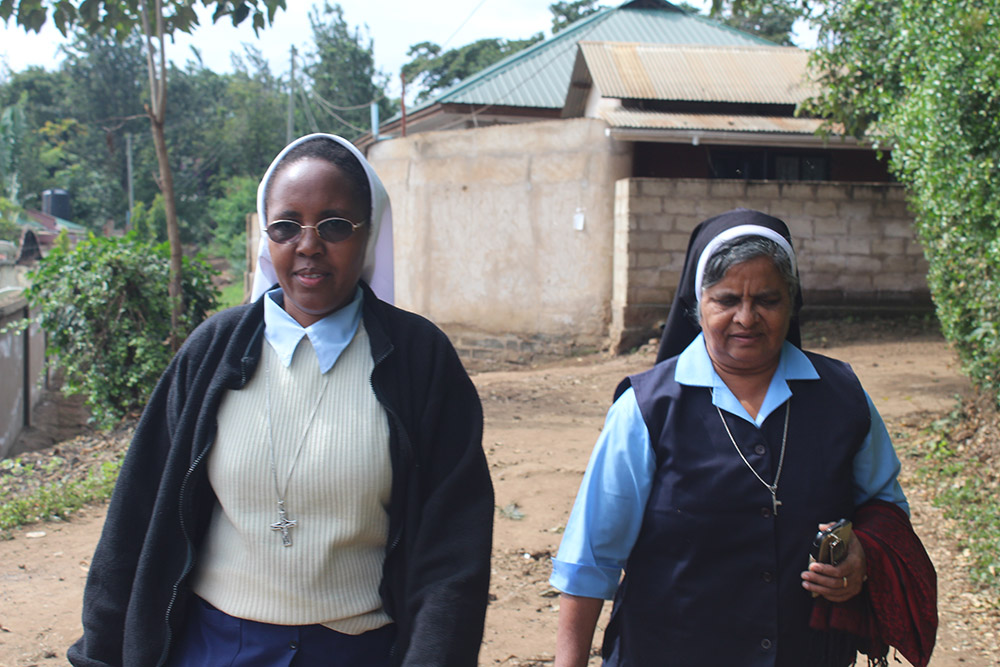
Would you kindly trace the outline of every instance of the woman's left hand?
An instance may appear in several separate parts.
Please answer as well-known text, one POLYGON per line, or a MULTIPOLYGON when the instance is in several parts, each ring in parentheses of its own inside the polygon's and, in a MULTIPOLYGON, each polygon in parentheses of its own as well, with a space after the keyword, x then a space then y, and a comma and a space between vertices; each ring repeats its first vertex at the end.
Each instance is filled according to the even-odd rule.
POLYGON ((810 564, 807 570, 801 573, 804 589, 823 597, 832 602, 844 602, 854 597, 860 593, 867 578, 867 568, 864 550, 859 540, 852 534, 848 543, 848 556, 837 566, 816 562, 810 564))

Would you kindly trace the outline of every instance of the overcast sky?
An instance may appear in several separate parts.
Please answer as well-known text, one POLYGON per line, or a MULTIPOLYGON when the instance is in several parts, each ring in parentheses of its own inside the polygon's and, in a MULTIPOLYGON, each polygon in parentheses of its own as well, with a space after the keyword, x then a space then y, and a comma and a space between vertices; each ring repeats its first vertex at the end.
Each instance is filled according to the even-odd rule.
MULTIPOLYGON (((374 42, 375 65, 384 72, 393 75, 389 93, 399 95, 399 70, 409 59, 405 53, 412 44, 428 40, 449 47, 460 46, 482 38, 522 39, 538 32, 549 34, 552 18, 547 6, 554 0, 430 0, 423 2, 408 0, 340 0, 347 23, 352 27, 366 25, 374 42)), ((208 11, 203 11, 201 25, 189 36, 180 33, 175 44, 168 43, 168 57, 180 65, 193 58, 191 44, 197 45, 207 67, 218 72, 231 71, 231 53, 243 53, 242 44, 249 43, 260 49, 271 64, 272 72, 279 75, 288 72, 290 47, 295 44, 300 51, 313 48, 308 15, 310 6, 322 3, 308 0, 287 0, 288 9, 277 12, 274 24, 261 31, 259 38, 255 36, 249 20, 236 29, 224 20, 212 25, 208 11)), ((61 58, 57 48, 64 39, 49 22, 40 34, 26 33, 11 22, 6 26, 0 22, 0 73, 8 68, 16 73, 34 64, 53 69, 61 58)), ((710 4, 710 0, 689 0, 690 4, 704 9, 710 4)), ((808 46, 811 38, 797 39, 800 44, 808 46)), ((604 5, 618 4, 605 0, 604 5)))
MULTIPOLYGON (((407 0, 340 0, 347 23, 352 26, 367 25, 374 42, 374 50, 377 67, 393 76, 398 87, 398 72, 407 59, 406 52, 411 45, 425 40, 454 48, 488 36, 518 40, 539 32, 549 33, 551 18, 548 6, 553 0, 430 0, 426 3, 407 0)), ((242 43, 253 43, 269 59, 273 73, 282 74, 288 70, 290 47, 312 48, 308 11, 313 2, 306 0, 287 0, 288 9, 277 13, 273 25, 262 30, 259 38, 255 37, 249 20, 236 29, 222 21, 214 26, 207 11, 192 36, 180 35, 175 44, 168 44, 168 57, 181 64, 192 58, 191 44, 197 45, 207 67, 217 72, 231 71, 230 53, 242 53, 242 43)), ((0 22, 0 60, 13 71, 20 71, 31 65, 40 65, 50 69, 59 62, 58 46, 64 39, 49 22, 40 34, 26 33, 11 22, 6 27, 0 22)), ((691 2, 696 6, 707 6, 710 0, 691 2)))

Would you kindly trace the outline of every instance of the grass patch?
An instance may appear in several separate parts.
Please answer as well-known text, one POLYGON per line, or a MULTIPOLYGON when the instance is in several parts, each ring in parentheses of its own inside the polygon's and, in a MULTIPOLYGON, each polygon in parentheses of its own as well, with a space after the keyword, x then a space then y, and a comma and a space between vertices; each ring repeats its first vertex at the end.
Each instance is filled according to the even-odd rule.
POLYGON ((218 300, 218 310, 220 310, 234 306, 239 305, 243 303, 243 287, 242 283, 235 283, 221 288, 218 300))
POLYGON ((930 490, 933 504, 943 510, 945 516, 957 522, 952 535, 969 559, 969 579, 991 591, 994 599, 1000 599, 1000 520, 1000 477, 996 468, 996 431, 1000 426, 996 412, 970 402, 961 403, 947 416, 934 422, 924 430, 923 458, 917 465, 917 478, 930 490))
MULTIPOLYGON (((45 483, 21 497, 17 497, 0 504, 0 538, 11 538, 10 530, 20 526, 44 520, 64 519, 86 504, 105 500, 109 498, 114 487, 122 461, 122 456, 112 461, 105 461, 90 468, 85 478, 64 483, 59 481, 45 483)), ((33 468, 25 467, 19 474, 32 474, 33 468)), ((21 465, 15 460, 12 465, 21 465)))

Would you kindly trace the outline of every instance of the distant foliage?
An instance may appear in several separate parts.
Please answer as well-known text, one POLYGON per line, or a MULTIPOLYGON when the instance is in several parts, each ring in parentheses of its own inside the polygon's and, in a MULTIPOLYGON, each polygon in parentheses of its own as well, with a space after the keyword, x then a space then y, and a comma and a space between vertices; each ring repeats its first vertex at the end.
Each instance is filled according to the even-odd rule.
POLYGON ((20 214, 21 208, 3 196, 0 196, 0 240, 15 242, 19 242, 21 234, 21 230, 15 221, 16 217, 20 214))
POLYGON ((551 29, 553 35, 577 21, 600 11, 604 7, 597 4, 597 0, 560 0, 549 5, 549 9, 553 16, 551 29))
MULTIPOLYGON (((128 414, 141 409, 173 354, 167 342, 170 334, 170 303, 167 291, 170 252, 165 244, 154 245, 131 233, 124 238, 88 238, 71 251, 56 248, 45 257, 31 277, 32 284, 25 294, 39 313, 38 322, 47 331, 49 363, 57 365, 65 372, 66 391, 84 395, 95 419, 105 426, 128 414)), ((216 291, 211 282, 212 269, 201 260, 184 260, 182 337, 186 336, 215 307, 216 291)))
POLYGON ((436 43, 424 42, 412 45, 406 54, 413 59, 401 69, 407 81, 419 87, 421 91, 417 98, 418 103, 441 93, 461 81, 476 74, 497 62, 543 40, 543 33, 539 33, 522 40, 510 40, 499 38, 484 38, 461 47, 445 50, 436 43))
POLYGON ((945 336, 953 343, 969 376, 982 388, 1000 397, 1000 85, 1000 0, 900 0, 894 3, 871 0, 838 0, 828 4, 822 17, 821 46, 814 54, 813 63, 827 92, 807 109, 843 124, 850 133, 875 139, 884 149, 891 149, 891 168, 908 189, 917 229, 930 265, 928 280, 945 336))
POLYGON ((724 2, 722 11, 717 17, 726 25, 757 36, 783 46, 793 46, 792 29, 795 21, 806 14, 801 3, 795 0, 743 0, 739 2, 724 2))
POLYGON ((206 216, 214 226, 214 239, 209 249, 212 255, 227 258, 233 271, 239 276, 246 269, 246 219, 248 214, 256 209, 256 200, 257 180, 250 177, 237 176, 226 180, 220 185, 222 196, 209 202, 206 207, 206 216))

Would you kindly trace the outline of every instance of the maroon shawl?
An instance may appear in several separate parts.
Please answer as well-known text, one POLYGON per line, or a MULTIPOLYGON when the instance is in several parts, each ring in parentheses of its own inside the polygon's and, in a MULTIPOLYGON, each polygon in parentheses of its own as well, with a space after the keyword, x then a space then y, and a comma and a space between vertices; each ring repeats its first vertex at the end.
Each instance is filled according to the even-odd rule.
POLYGON ((818 630, 836 630, 848 632, 861 640, 859 649, 877 664, 884 664, 890 645, 916 667, 927 667, 933 648, 938 624, 936 574, 932 563, 904 511, 892 503, 874 500, 859 507, 854 516, 854 531, 865 550, 868 578, 863 593, 844 603, 835 604, 819 597, 814 607, 809 626, 818 630))

